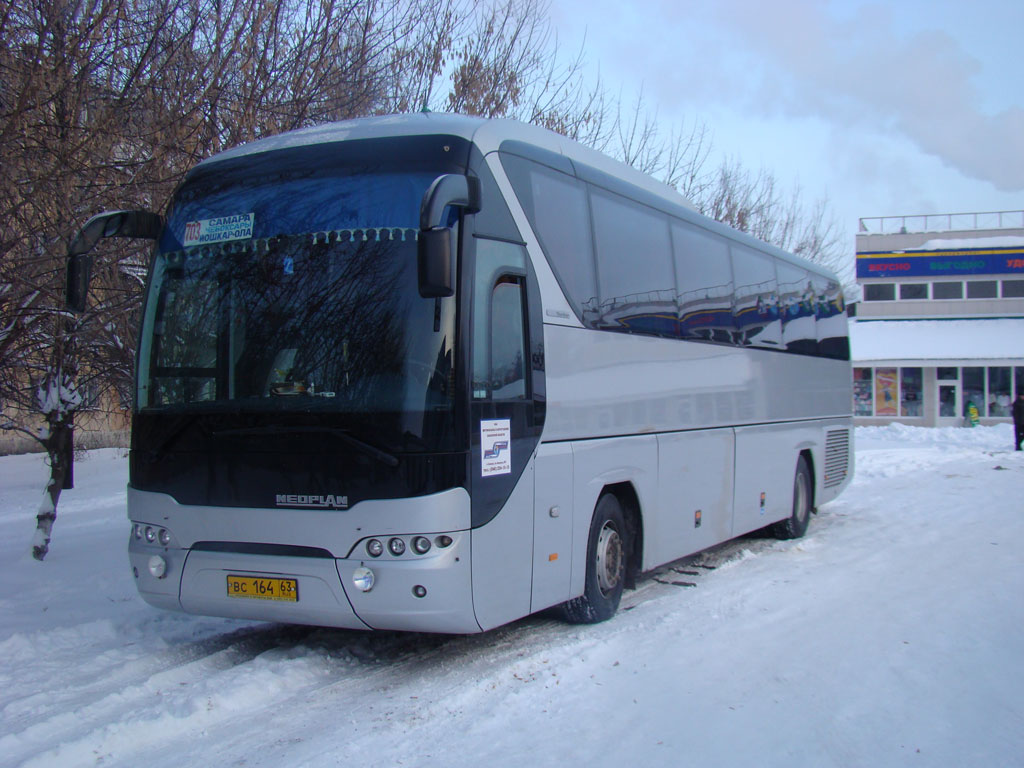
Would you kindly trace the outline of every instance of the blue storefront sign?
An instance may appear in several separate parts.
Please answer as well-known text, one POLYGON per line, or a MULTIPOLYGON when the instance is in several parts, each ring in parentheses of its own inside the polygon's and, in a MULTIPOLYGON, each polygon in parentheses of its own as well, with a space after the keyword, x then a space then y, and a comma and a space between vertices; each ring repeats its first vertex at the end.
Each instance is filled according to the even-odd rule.
POLYGON ((990 248, 897 252, 872 252, 858 253, 856 259, 858 278, 959 276, 983 274, 990 275, 1024 275, 1024 247, 990 248))

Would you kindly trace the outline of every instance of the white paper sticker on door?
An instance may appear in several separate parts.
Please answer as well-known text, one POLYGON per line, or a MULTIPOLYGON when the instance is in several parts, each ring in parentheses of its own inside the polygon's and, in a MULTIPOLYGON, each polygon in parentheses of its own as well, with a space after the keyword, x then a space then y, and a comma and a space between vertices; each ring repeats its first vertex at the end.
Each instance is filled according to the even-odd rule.
POLYGON ((481 421, 480 426, 481 431, 482 477, 511 473, 511 456, 510 419, 481 421))

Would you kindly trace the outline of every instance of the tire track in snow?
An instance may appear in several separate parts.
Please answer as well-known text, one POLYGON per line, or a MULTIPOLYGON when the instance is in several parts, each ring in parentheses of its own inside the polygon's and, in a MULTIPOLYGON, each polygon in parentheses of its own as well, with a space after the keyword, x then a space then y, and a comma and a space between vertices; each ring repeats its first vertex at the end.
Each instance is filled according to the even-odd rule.
MULTIPOLYGON (((2 711, 11 732, 0 738, 0 760, 28 766, 133 763, 178 738, 210 733, 239 734, 242 741, 253 738, 252 722, 281 718, 280 711, 294 709, 304 721, 311 702, 322 697, 334 702, 356 700, 368 692, 404 691, 422 675, 436 684, 452 670, 475 670, 452 675, 445 685, 454 702, 467 690, 467 680, 534 680, 535 655, 575 655, 609 633, 632 631, 633 621, 615 621, 596 630, 565 625, 549 612, 483 634, 459 637, 394 633, 367 633, 281 625, 256 625, 195 640, 165 641, 150 629, 129 630, 125 638, 108 622, 76 626, 49 638, 48 685, 43 681, 31 695, 5 704, 2 711), (80 668, 67 668, 83 657, 82 640, 96 648, 92 662, 80 668)), ((697 584, 714 575, 714 569, 767 549, 792 546, 769 538, 746 537, 654 570, 623 596, 622 612, 661 601, 686 599, 685 591, 657 579, 677 569, 697 572, 684 578, 697 584)), ((20 648, 8 648, 17 655, 37 652, 33 643, 19 637, 20 648)), ((171 627, 195 624, 196 618, 174 616, 171 627)), ((416 718, 404 701, 394 711, 416 718)), ((10 686, 16 691, 30 688, 23 681, 10 686)), ((387 723, 387 708, 377 714, 387 723)))

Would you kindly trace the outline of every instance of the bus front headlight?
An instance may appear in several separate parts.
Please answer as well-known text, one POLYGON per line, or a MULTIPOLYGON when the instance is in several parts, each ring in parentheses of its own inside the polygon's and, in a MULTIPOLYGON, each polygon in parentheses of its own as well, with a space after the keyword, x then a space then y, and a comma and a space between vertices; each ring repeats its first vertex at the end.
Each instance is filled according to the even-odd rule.
POLYGON ((166 575, 167 567, 167 563, 165 559, 158 555, 152 555, 148 561, 148 568, 151 575, 158 579, 162 579, 166 575))
POLYGON ((373 571, 365 566, 361 566, 353 571, 353 582, 357 589, 364 592, 369 592, 372 588, 374 584, 375 578, 373 571))

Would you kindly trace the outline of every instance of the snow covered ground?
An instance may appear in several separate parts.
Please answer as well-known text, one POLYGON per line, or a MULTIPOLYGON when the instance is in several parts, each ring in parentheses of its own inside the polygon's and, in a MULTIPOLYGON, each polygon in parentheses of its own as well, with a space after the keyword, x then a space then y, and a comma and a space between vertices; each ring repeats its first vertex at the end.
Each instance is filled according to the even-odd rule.
POLYGON ((96 451, 76 466, 76 489, 63 495, 50 553, 44 564, 30 559, 29 546, 46 469, 38 455, 0 458, 0 766, 459 766, 750 766, 1024 766, 1024 454, 1012 452, 1010 427, 966 429, 858 428, 856 480, 840 499, 820 509, 806 538, 792 543, 746 537, 647 577, 611 622, 590 627, 570 627, 548 616, 533 617, 477 637, 361 633, 193 617, 154 610, 138 599, 127 563, 126 460, 118 450, 96 451))

